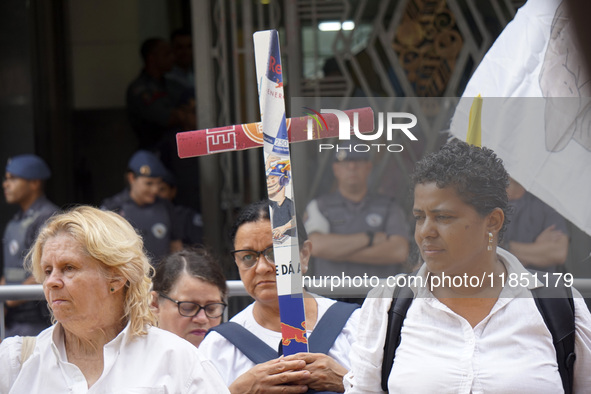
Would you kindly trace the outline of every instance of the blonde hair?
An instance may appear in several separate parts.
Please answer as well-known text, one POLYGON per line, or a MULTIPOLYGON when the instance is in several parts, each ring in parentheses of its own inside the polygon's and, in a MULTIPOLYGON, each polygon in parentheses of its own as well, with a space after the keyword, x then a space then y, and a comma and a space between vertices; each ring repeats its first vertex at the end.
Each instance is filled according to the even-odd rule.
POLYGON ((124 278, 126 282, 124 289, 124 314, 122 318, 122 323, 130 322, 130 332, 132 336, 146 334, 145 325, 155 325, 155 317, 149 307, 149 294, 153 272, 148 259, 143 250, 143 241, 130 224, 123 218, 115 213, 101 210, 88 206, 77 206, 70 210, 52 217, 47 222, 38 235, 36 240, 25 260, 26 268, 30 270, 38 282, 42 283, 44 276, 40 263, 44 245, 49 239, 61 234, 65 234, 73 238, 87 255, 99 261, 104 269, 105 275, 117 278, 124 278))

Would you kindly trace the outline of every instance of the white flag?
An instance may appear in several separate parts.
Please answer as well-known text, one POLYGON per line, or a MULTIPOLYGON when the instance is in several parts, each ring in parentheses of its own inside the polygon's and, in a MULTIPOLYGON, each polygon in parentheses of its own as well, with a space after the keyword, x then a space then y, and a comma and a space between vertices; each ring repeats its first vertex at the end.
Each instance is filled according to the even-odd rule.
POLYGON ((581 53, 578 49, 572 23, 566 12, 566 3, 560 0, 529 0, 517 13, 513 21, 508 24, 486 55, 469 82, 452 120, 451 131, 458 139, 466 140, 470 109, 475 96, 482 94, 482 145, 492 149, 502 158, 509 173, 528 190, 591 236, 591 102, 590 97, 591 85, 581 53))

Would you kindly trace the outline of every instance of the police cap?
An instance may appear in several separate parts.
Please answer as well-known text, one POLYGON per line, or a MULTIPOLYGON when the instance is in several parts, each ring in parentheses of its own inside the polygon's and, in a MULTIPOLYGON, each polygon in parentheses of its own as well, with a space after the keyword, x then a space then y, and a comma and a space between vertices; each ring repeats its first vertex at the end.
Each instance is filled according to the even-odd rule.
POLYGON ((138 176, 155 177, 163 177, 166 173, 166 169, 157 156, 150 152, 145 150, 139 150, 131 157, 128 164, 128 168, 138 176))
POLYGON ((370 154, 366 151, 357 151, 356 146, 358 141, 353 139, 348 141, 344 141, 337 145, 335 155, 334 162, 350 161, 370 161, 370 154))
POLYGON ((33 154, 24 154, 15 156, 9 159, 6 166, 6 172, 20 178, 31 180, 45 180, 50 178, 51 172, 45 161, 40 157, 33 154))

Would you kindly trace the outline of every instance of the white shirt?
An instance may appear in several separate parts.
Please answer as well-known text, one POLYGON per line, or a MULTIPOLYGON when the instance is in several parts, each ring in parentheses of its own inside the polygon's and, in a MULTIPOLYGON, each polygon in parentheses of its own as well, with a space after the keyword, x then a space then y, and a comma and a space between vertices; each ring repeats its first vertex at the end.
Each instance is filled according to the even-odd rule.
MULTIPOLYGON (((489 314, 473 328, 467 321, 442 303, 426 288, 413 289, 417 295, 409 309, 402 328, 400 344, 396 351, 395 360, 388 382, 389 393, 473 393, 519 393, 554 394, 563 392, 551 336, 535 303, 530 290, 537 287, 532 276, 529 288, 509 288, 506 283, 499 298, 489 314)), ((373 289, 363 305, 360 320, 373 323, 361 326, 351 354, 352 368, 344 379, 346 393, 381 393, 381 372, 387 326, 387 313, 392 301, 393 288, 386 287, 373 289)), ((574 393, 591 393, 591 315, 584 301, 574 289, 575 319, 576 331, 575 338, 574 393)), ((497 248, 498 257, 505 265, 508 274, 513 273, 531 275, 510 252, 497 248)), ((427 268, 424 264, 417 274, 425 278, 427 268)))
POLYGON ((0 393, 20 394, 25 393, 75 393, 102 393, 106 394, 129 393, 153 394, 158 393, 228 393, 227 389, 211 364, 203 359, 196 347, 174 334, 154 327, 149 327, 147 335, 132 338, 129 334, 129 325, 114 339, 104 346, 104 370, 99 379, 89 389, 86 380, 79 368, 67 361, 62 325, 57 324, 41 332, 37 337, 34 351, 21 368, 21 353, 22 337, 7 338, 0 345, 0 393))
MULTIPOLYGON (((228 386, 232 384, 235 379, 256 365, 231 343, 217 332, 213 331, 208 334, 198 348, 202 353, 204 358, 209 360, 216 368, 228 386)), ((350 369, 349 355, 351 347, 358 324, 360 312, 358 308, 351 316, 329 351, 328 355, 345 368, 350 369)), ((281 338, 281 332, 272 331, 258 324, 253 316, 253 303, 229 320, 243 326, 273 349, 278 349, 281 338)), ((322 297, 315 296, 318 308, 318 322, 330 306, 337 301, 322 297)))

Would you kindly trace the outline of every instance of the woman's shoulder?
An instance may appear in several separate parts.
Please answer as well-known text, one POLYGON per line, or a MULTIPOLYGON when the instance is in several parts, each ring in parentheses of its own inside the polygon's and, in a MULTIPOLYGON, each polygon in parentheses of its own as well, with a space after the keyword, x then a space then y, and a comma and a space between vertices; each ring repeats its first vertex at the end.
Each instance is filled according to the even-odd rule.
POLYGON ((229 321, 235 323, 242 325, 245 325, 247 321, 249 321, 254 318, 253 315, 253 310, 254 302, 247 306, 242 310, 232 317, 229 321))
POLYGON ((19 336, 15 336, 6 338, 0 343, 0 371, 4 371, 0 375, 0 392, 7 392, 2 389, 7 385, 10 386, 13 381, 19 373, 23 362, 31 358, 34 352, 40 353, 39 347, 47 344, 46 342, 51 339, 52 327, 41 332, 38 336, 27 336, 23 337, 19 336))
MULTIPOLYGON (((396 286, 397 280, 391 280, 392 278, 387 279, 380 279, 378 285, 372 288, 368 293, 365 301, 375 299, 387 299, 391 300, 393 296, 396 286)), ((399 274, 393 278, 403 277, 408 274, 399 274)))
POLYGON ((130 360, 150 360, 150 366, 143 369, 144 373, 157 375, 165 371, 174 371, 176 383, 171 383, 172 391, 179 392, 181 387, 189 387, 198 388, 206 392, 224 392, 225 386, 214 367, 193 344, 173 333, 153 326, 147 326, 147 334, 136 337, 130 342, 130 347, 137 343, 137 348, 125 349, 130 356, 130 360))
POLYGON ((12 363, 14 360, 20 364, 20 354, 22 346, 23 337, 19 336, 12 336, 4 339, 0 344, 0 362, 3 363, 8 362, 12 363))
POLYGON ((382 320, 387 314, 388 310, 392 304, 392 300, 395 289, 395 286, 391 286, 383 281, 381 281, 379 285, 370 290, 364 301, 359 313, 359 319, 362 321, 377 321, 373 319, 382 320))
MULTIPOLYGON (((200 346, 200 350, 207 352, 214 352, 218 351, 221 346, 226 345, 230 345, 230 342, 222 335, 215 331, 210 330, 203 341, 200 346)), ((248 329, 252 324, 256 324, 253 314, 252 310, 254 302, 245 308, 230 319, 229 322, 235 323, 248 329)))
MULTIPOLYGON (((318 310, 318 322, 324 318, 327 311, 334 305, 339 301, 329 298, 312 293, 307 293, 314 298, 317 304, 318 310)), ((343 327, 342 332, 355 332, 358 325, 360 314, 360 308, 354 310, 348 315, 347 319, 343 327)), ((343 302, 341 303, 347 304, 343 302)))
POLYGON ((25 351, 30 354, 34 351, 34 348, 47 343, 51 341, 53 330, 53 325, 40 333, 36 336, 16 336, 5 338, 0 344, 0 348, 1 360, 5 361, 4 358, 8 357, 17 361, 20 365, 22 352, 25 351), (23 350, 23 342, 30 349, 28 350, 23 350))
POLYGON ((307 292, 307 295, 313 297, 317 304, 320 309, 322 307, 326 309, 331 306, 338 301, 335 300, 330 298, 329 298, 313 293, 307 292))
POLYGON ((21 364, 21 355, 22 337, 17 336, 15 337, 9 337, 3 340, 0 344, 0 371, 3 371, 0 374, 0 393, 8 392, 20 370, 21 364))
POLYGON ((145 342, 145 346, 151 352, 156 352, 160 351, 163 353, 167 353, 171 351, 178 355, 183 354, 187 357, 200 357, 195 346, 186 340, 171 332, 156 327, 148 326, 146 335, 139 336, 134 340, 145 342))
POLYGON ((150 342, 168 342, 172 345, 182 344, 183 347, 185 343, 190 343, 179 336, 167 330, 162 329, 158 327, 152 326, 148 326, 146 330, 147 334, 146 335, 138 336, 138 338, 143 338, 150 342))

